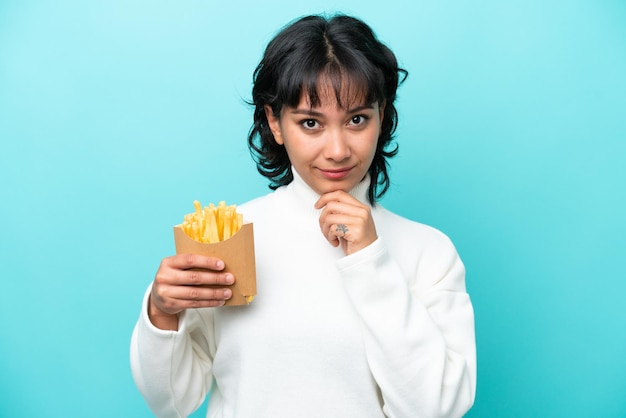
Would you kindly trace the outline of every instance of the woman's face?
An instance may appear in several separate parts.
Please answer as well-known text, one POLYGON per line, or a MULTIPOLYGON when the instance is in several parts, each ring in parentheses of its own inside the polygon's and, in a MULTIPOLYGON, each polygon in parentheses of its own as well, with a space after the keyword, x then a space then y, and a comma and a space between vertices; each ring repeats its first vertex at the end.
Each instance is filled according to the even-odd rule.
POLYGON ((374 158, 382 120, 384 108, 378 104, 355 103, 347 109, 339 107, 333 89, 327 88, 321 90, 320 99, 320 105, 312 108, 307 94, 303 94, 297 107, 284 107, 280 113, 280 117, 274 117, 270 107, 266 105, 265 110, 269 125, 277 143, 284 146, 294 168, 307 184, 320 195, 337 190, 349 191, 363 180, 374 158))

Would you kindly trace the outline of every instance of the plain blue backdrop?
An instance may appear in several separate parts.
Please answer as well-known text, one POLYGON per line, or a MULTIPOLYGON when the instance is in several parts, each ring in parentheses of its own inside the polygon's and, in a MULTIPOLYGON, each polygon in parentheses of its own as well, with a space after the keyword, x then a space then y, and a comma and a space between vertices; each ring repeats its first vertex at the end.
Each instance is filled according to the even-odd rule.
POLYGON ((266 181, 257 173, 245 144, 252 113, 243 101, 249 98, 252 73, 268 40, 283 25, 302 14, 340 10, 364 18, 393 50, 411 75, 399 91, 399 156, 392 161, 392 188, 382 203, 391 210, 441 229, 454 240, 467 268, 467 284, 475 306, 478 353, 478 393, 471 417, 626 417, 626 187, 626 3, 622 0, 484 1, 308 1, 304 6, 292 1, 138 1, 5 0, 0 3, 0 331, 0 417, 151 417, 130 376, 127 345, 142 299, 161 258, 174 252, 171 227, 190 211, 193 200, 239 203, 268 192, 266 181))

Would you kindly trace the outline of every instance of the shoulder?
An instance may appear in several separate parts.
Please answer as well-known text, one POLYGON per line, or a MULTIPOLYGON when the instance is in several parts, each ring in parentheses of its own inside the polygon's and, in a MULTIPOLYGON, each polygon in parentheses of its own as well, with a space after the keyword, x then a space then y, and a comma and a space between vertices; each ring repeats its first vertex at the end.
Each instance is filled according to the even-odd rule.
POLYGON ((280 215, 279 211, 283 213, 293 211, 298 207, 298 197, 293 193, 293 188, 289 185, 282 186, 275 190, 271 191, 264 195, 253 199, 238 206, 239 212, 243 214, 244 218, 253 221, 255 217, 256 219, 268 217, 272 219, 280 215))
POLYGON ((257 197, 246 202, 242 204, 238 205, 237 211, 243 214, 245 221, 253 221, 257 218, 264 216, 276 203, 276 192, 274 191, 262 196, 257 197))
POLYGON ((257 209, 261 208, 266 205, 268 200, 271 200, 272 193, 268 194, 254 198, 237 206, 242 211, 253 211, 257 209))

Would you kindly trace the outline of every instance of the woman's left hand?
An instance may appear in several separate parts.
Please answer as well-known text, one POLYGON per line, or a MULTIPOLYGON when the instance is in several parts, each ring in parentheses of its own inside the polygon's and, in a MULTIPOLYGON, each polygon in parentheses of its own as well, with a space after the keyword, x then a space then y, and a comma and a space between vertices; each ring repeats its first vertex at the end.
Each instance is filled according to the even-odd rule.
POLYGON ((324 208, 323 209, 319 219, 320 227, 322 232, 331 245, 336 247, 341 244, 344 253, 348 255, 366 247, 372 243, 377 239, 377 235, 374 223, 369 206, 362 203, 346 192, 339 190, 322 195, 315 205, 316 209, 324 208))

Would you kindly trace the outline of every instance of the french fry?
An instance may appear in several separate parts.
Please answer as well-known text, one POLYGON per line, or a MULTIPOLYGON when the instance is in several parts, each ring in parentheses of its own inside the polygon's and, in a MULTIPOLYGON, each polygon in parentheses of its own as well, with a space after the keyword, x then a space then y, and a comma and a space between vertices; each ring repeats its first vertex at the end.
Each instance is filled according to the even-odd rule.
POLYGON ((225 221, 224 219, 223 225, 222 240, 225 240, 231 237, 232 217, 232 211, 229 207, 224 211, 224 215, 225 221))
POLYGON ((195 200, 193 203, 195 211, 192 213, 184 215, 184 219, 182 225, 182 229, 188 236, 196 241, 204 243, 216 243, 230 238, 237 233, 243 224, 243 218, 242 214, 236 212, 236 205, 227 206, 225 201, 220 201, 216 207, 213 203, 203 208, 199 201, 195 200))
POLYGON ((226 206, 225 201, 220 201, 216 210, 217 229, 220 240, 223 240, 224 223, 225 217, 225 212, 226 206))
POLYGON ((208 235, 209 243, 213 243, 221 241, 219 234, 219 226, 218 222, 216 218, 216 211, 209 211, 209 215, 207 221, 207 228, 209 231, 208 235))

